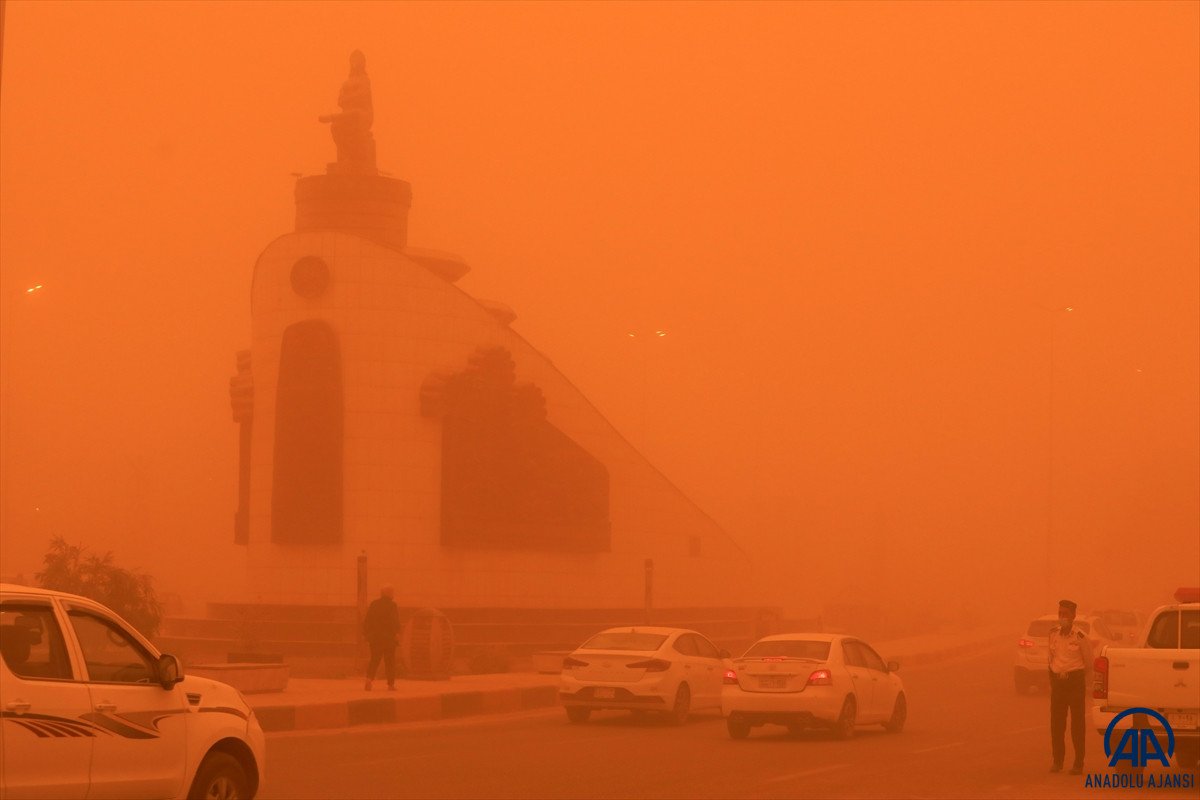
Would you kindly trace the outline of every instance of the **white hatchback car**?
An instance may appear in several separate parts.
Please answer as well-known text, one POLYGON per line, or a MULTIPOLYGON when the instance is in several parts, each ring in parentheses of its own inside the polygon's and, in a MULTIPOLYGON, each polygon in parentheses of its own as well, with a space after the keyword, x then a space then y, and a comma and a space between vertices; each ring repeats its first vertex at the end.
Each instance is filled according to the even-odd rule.
POLYGON ((812 727, 832 729, 839 738, 851 738, 857 724, 881 724, 891 733, 901 732, 906 721, 907 703, 902 681, 896 674, 899 664, 885 661, 866 643, 854 637, 819 633, 796 633, 767 636, 750 647, 744 655, 734 661, 723 682, 722 709, 731 738, 744 739, 753 727, 769 723, 784 725, 793 733, 812 727))
POLYGON ((569 720, 577 723, 587 721, 593 710, 609 709, 665 712, 675 724, 682 724, 693 710, 720 709, 723 676, 730 665, 729 654, 695 631, 675 628, 634 626, 609 629, 595 635, 564 659, 559 696, 569 720))
POLYGON ((21 798, 223 798, 252 798, 263 780, 264 736, 256 717, 235 688, 209 679, 183 676, 178 659, 160 653, 131 626, 103 605, 76 595, 0 583, 0 774, 0 795, 10 800, 21 798))

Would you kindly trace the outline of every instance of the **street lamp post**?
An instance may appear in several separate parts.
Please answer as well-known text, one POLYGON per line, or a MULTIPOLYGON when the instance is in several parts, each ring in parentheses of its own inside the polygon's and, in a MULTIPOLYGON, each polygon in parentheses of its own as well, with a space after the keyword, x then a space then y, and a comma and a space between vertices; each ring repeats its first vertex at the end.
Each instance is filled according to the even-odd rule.
POLYGON ((645 447, 648 432, 647 425, 648 390, 648 371, 649 349, 651 343, 667 336, 667 331, 662 329, 656 329, 652 331, 629 330, 626 335, 641 349, 641 390, 640 407, 641 417, 640 424, 643 448, 645 447))
POLYGON ((1046 603, 1053 603, 1054 521, 1055 435, 1055 385, 1056 363, 1055 340, 1058 320, 1061 314, 1073 312, 1075 307, 1068 306, 1053 308, 1037 305, 1049 314, 1048 343, 1049 368, 1048 375, 1047 408, 1047 479, 1046 483, 1044 597, 1046 603))

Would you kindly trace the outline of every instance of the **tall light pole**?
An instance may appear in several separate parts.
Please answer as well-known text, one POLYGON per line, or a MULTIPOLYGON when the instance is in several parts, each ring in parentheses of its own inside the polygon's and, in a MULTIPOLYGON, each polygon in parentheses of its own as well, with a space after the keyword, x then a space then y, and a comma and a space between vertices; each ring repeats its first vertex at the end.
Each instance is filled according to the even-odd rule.
POLYGON ((1046 603, 1054 603, 1053 581, 1054 541, 1055 417, 1056 337, 1057 323, 1061 316, 1074 311, 1074 307, 1068 306, 1054 308, 1038 305, 1037 307, 1047 312, 1049 321, 1048 334, 1048 349, 1049 361, 1047 403, 1047 443, 1045 533, 1045 579, 1044 598, 1046 603))
POLYGON ((656 342, 667 336, 667 331, 663 329, 634 330, 627 331, 626 335, 641 351, 641 430, 643 449, 647 440, 648 370, 649 348, 656 342))
POLYGON ((7 328, 0 339, 0 433, 0 536, 16 537, 20 526, 15 517, 11 476, 19 449, 12 440, 16 429, 13 419, 15 413, 25 425, 29 425, 28 414, 23 414, 29 407, 29 388, 21 382, 27 378, 17 364, 21 358, 28 358, 30 338, 29 327, 30 313, 25 309, 40 298, 44 288, 40 283, 18 288, 6 288, 0 298, 0 318, 7 328), (18 355, 18 346, 25 347, 24 354, 18 355), (17 391, 23 392, 23 396, 13 397, 17 391))

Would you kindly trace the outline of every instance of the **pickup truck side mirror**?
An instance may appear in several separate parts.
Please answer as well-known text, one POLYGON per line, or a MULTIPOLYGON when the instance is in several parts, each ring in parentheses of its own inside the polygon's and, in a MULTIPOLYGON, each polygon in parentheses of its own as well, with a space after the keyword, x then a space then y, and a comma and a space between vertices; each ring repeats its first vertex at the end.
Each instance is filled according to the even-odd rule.
POLYGON ((165 689, 170 689, 176 684, 182 681, 184 676, 181 666, 177 658, 172 655, 164 654, 158 659, 156 671, 158 680, 161 686, 165 689))
POLYGON ((727 649, 721 648, 719 651, 719 658, 726 659, 731 657, 730 653, 727 649))
POLYGON ((900 667, 899 662, 894 660, 892 660, 887 662, 887 671, 890 673, 898 671, 900 667))

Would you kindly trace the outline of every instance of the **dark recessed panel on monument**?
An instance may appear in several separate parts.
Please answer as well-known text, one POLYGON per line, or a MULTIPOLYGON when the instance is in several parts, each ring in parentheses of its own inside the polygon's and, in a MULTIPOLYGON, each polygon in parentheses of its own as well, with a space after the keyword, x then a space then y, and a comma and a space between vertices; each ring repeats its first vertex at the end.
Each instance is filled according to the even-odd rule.
POLYGON ((423 409, 427 416, 442 416, 442 485, 441 544, 451 546, 582 552, 602 552, 610 550, 609 483, 608 468, 546 419, 544 396, 535 385, 515 383, 515 367, 506 348, 478 350, 467 370, 447 377, 435 378, 423 394, 423 409))

